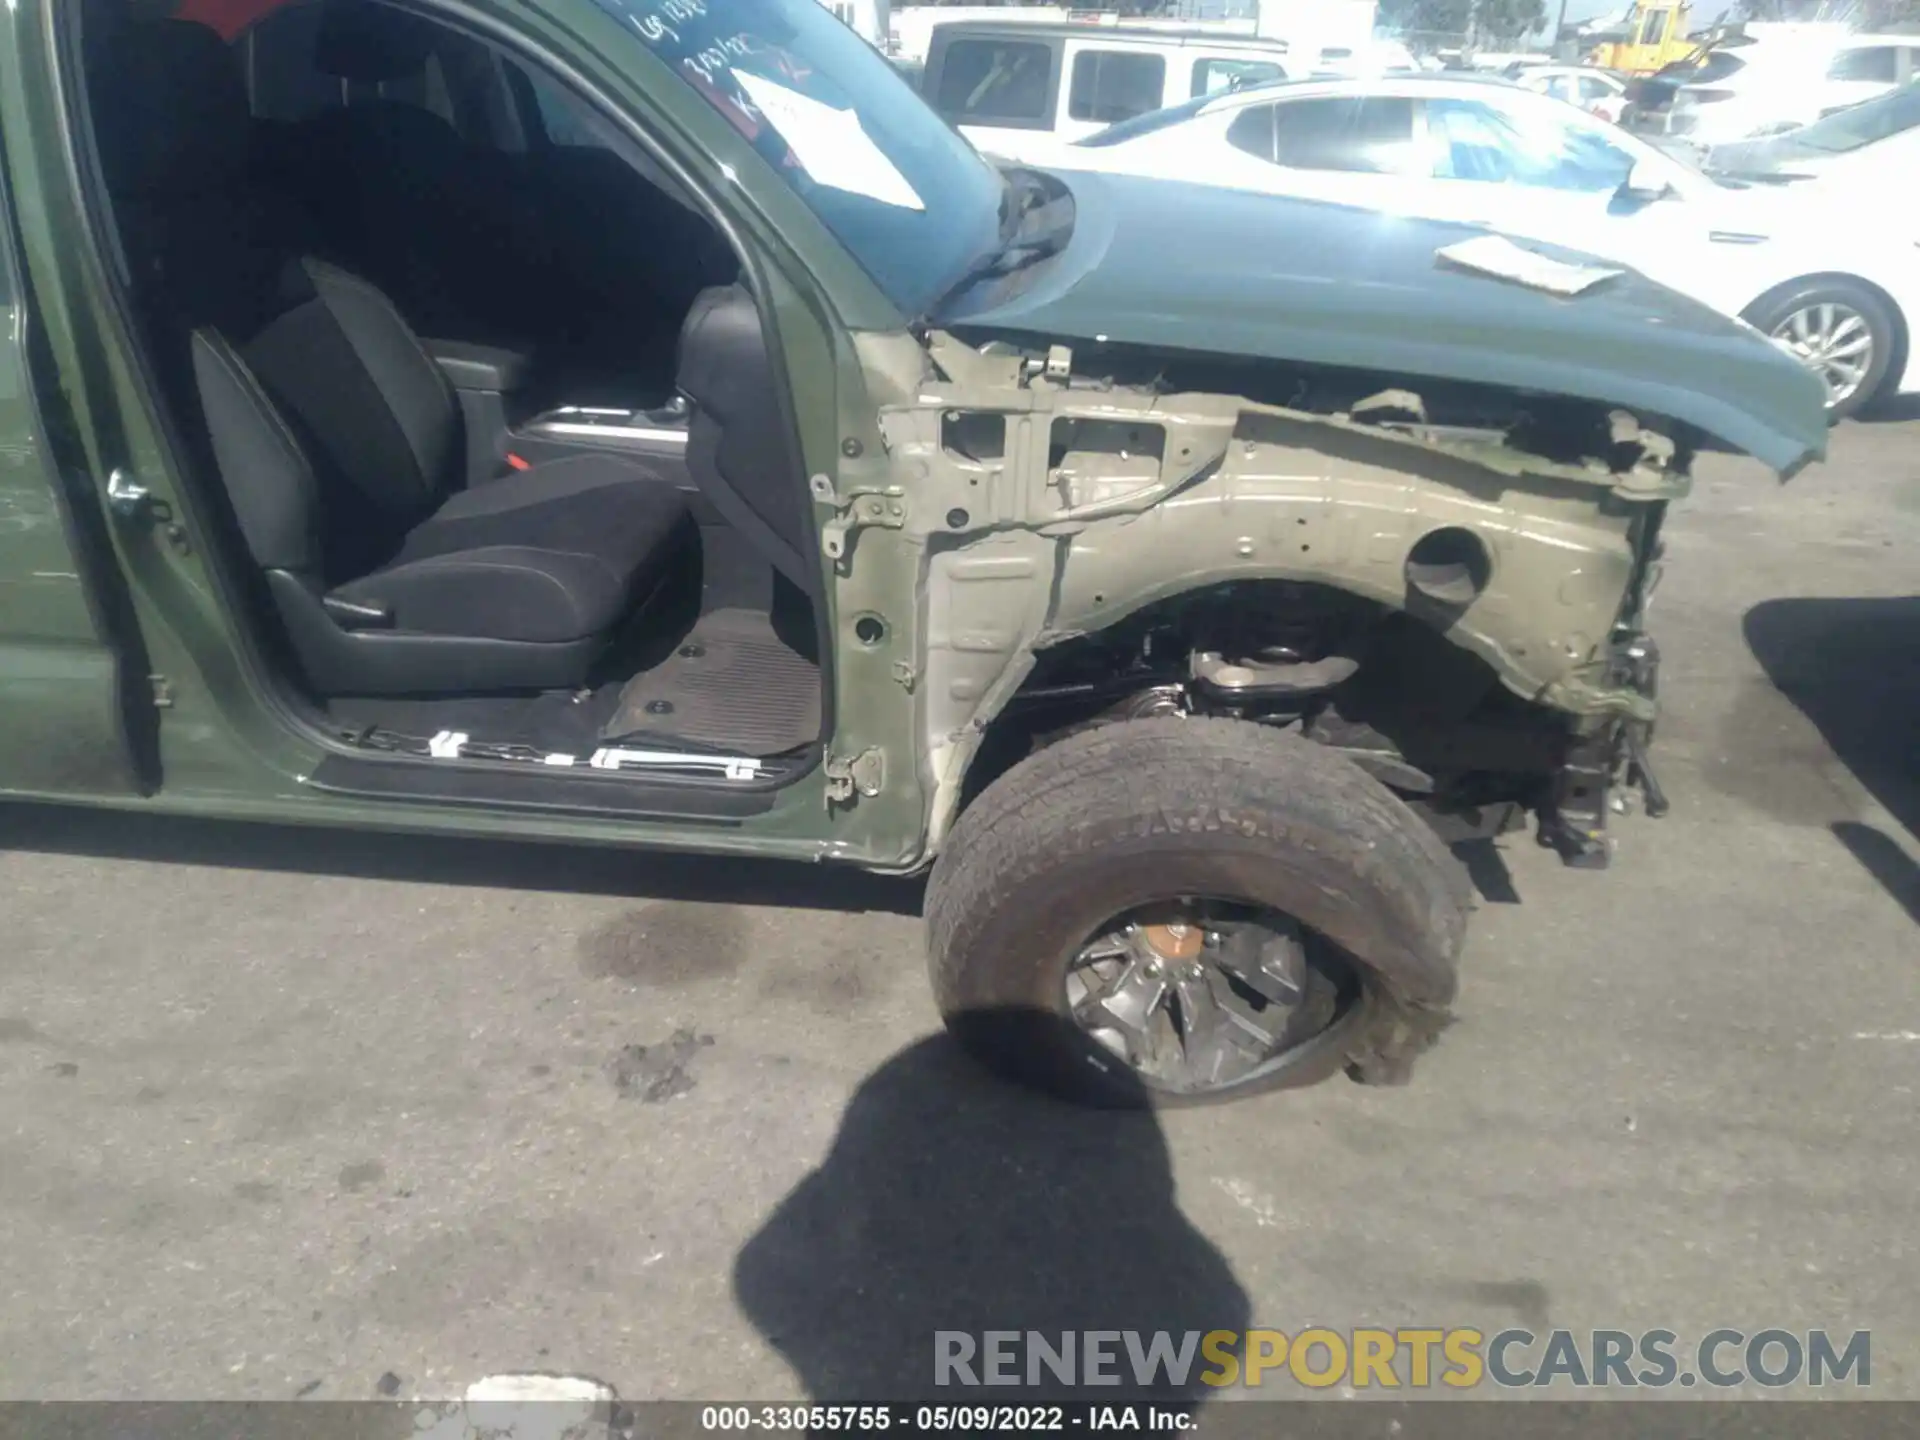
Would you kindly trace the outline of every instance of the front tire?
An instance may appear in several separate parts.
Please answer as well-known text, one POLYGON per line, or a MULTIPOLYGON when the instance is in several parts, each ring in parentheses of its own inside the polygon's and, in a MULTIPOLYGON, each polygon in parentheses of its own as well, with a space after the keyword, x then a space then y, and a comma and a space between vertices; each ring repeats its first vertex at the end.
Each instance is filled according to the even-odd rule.
POLYGON ((1384 787, 1335 752, 1249 721, 1162 717, 1109 725, 1061 740, 1001 776, 961 815, 933 871, 926 905, 935 996, 951 1033, 991 1069, 1066 1098, 1108 1107, 1209 1103, 1319 1079, 1343 1067, 1363 1079, 1396 1081, 1446 1021, 1468 909, 1463 874, 1433 830, 1384 787), (1218 1025, 1216 999, 1233 1011, 1219 1044, 1210 1038, 1185 1071, 1179 1065, 1203 1018, 1218 1025), (1152 1020, 1117 1040, 1110 1012, 1146 1009, 1152 1020), (1212 950, 1202 952, 1189 925, 1203 928, 1212 950), (1130 983, 1129 1008, 1112 998, 1130 983))
POLYGON ((1794 282, 1769 294, 1749 308, 1746 318, 1764 333, 1786 345, 1828 388, 1828 417, 1832 422, 1854 415, 1871 402, 1885 382, 1901 341, 1899 324, 1884 300, 1866 285, 1843 277, 1827 277, 1794 282))

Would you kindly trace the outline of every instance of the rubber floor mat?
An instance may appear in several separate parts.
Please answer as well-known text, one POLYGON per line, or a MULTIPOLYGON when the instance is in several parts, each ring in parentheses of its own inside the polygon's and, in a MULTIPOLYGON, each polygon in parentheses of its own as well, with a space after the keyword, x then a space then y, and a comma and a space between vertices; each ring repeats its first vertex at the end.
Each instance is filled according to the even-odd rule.
POLYGON ((725 608, 702 616, 677 650, 662 663, 628 682, 600 738, 609 742, 632 736, 672 737, 745 755, 775 755, 816 740, 820 730, 820 674, 817 666, 779 641, 765 612, 725 608))

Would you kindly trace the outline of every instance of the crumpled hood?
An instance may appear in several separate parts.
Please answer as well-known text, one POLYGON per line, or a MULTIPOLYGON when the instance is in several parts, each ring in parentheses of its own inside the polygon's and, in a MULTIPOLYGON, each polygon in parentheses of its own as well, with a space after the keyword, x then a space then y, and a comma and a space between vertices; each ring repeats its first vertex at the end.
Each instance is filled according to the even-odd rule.
MULTIPOLYGON (((1589 399, 1684 421, 1788 475, 1826 451, 1825 391, 1816 378, 1755 330, 1628 270, 1571 299, 1435 262, 1435 250, 1485 232, 1467 227, 1222 188, 1114 174, 1051 170, 1073 193, 1077 216, 1070 244, 1052 260, 957 298, 935 321, 945 326, 1303 362, 1488 384, 1589 399)), ((1612 265, 1527 241, 1548 255, 1612 265)))

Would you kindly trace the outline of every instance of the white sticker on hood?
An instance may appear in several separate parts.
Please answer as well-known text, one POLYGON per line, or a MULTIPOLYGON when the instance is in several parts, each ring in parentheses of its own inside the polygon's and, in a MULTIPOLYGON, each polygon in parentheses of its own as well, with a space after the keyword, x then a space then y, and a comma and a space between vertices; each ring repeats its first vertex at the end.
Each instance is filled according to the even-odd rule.
POLYGON ((1521 247, 1502 235, 1484 235, 1438 249, 1435 259, 1463 268, 1562 296, 1577 295, 1604 281, 1624 273, 1621 268, 1563 262, 1521 247))
POLYGON ((793 152, 799 164, 816 183, 902 208, 924 212, 925 203, 906 178, 866 132, 856 111, 838 109, 765 78, 736 68, 732 74, 793 152))

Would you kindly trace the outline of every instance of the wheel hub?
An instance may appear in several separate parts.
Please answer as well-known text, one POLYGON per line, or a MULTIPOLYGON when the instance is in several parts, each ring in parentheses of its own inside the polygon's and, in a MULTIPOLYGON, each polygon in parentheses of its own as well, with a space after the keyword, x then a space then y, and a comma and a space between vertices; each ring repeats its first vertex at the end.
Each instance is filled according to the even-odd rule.
POLYGON ((1243 1079, 1303 1038, 1292 1034, 1293 1021, 1306 999, 1308 962, 1303 933, 1297 923, 1277 912, 1222 902, 1186 900, 1128 912, 1097 932, 1072 961, 1066 978, 1067 1002, 1077 1026, 1158 1088, 1183 1093, 1217 1089, 1243 1079))
POLYGON ((1181 919, 1161 924, 1148 924, 1141 927, 1141 936, 1152 953, 1165 961, 1186 962, 1199 956, 1204 946, 1206 932, 1198 925, 1181 919))

